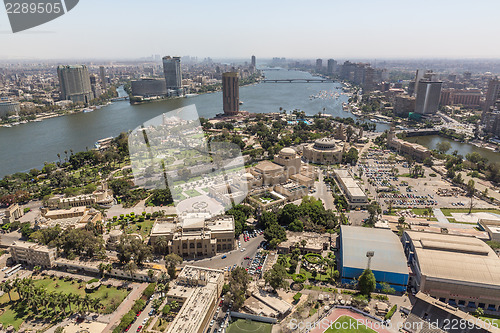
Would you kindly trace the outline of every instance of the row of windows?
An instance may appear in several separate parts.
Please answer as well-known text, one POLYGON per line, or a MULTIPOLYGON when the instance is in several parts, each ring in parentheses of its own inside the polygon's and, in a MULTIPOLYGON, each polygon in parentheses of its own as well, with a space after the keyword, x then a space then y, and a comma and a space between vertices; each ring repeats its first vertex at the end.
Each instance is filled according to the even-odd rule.
POLYGON ((441 297, 439 299, 441 302, 451 304, 449 305, 455 306, 459 305, 457 306, 472 308, 480 308, 491 311, 497 311, 497 305, 493 304, 488 304, 487 308, 485 303, 477 303, 476 305, 476 302, 462 300, 458 300, 458 304, 456 299, 450 299, 446 302, 446 298, 441 297))

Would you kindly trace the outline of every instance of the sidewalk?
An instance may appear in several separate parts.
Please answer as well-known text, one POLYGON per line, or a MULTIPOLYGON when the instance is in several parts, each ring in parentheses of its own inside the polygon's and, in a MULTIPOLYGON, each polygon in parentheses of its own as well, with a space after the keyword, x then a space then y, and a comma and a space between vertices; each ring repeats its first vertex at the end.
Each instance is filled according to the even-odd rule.
POLYGON ((118 325, 123 315, 127 313, 132 307, 134 303, 137 299, 141 297, 142 293, 148 285, 148 283, 144 283, 140 284, 134 283, 134 289, 125 299, 121 304, 116 311, 109 315, 105 315, 99 316, 98 321, 103 322, 107 322, 108 324, 102 332, 112 332, 114 326, 118 325))

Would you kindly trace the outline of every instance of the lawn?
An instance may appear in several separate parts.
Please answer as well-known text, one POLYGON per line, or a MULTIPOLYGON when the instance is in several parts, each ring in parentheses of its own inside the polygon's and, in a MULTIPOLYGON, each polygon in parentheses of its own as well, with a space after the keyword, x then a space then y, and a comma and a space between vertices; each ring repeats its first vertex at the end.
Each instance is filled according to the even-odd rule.
POLYGON ((183 192, 186 193, 190 198, 199 196, 201 195, 197 190, 193 189, 190 189, 183 192))
MULTIPOLYGON (((490 324, 495 327, 500 327, 500 318, 492 318, 483 316, 479 317, 479 318, 489 324, 490 324)), ((486 327, 488 327, 487 325, 486 327)))
MULTIPOLYGON (((452 216, 451 213, 468 213, 470 209, 466 208, 441 208, 441 210, 445 216, 452 216)), ((472 213, 477 213, 482 212, 498 214, 500 215, 500 210, 496 209, 472 209, 472 213)))
POLYGON ((135 233, 139 233, 143 238, 148 237, 150 233, 153 225, 155 223, 151 220, 146 220, 143 222, 136 222, 129 225, 126 230, 128 234, 135 233))
POLYGON ((229 325, 226 332, 229 333, 255 332, 258 333, 271 333, 272 329, 272 324, 258 322, 249 320, 242 319, 238 319, 229 325))
MULTIPOLYGON (((422 208, 414 208, 413 207, 412 212, 417 215, 426 216, 424 212, 428 209, 422 208)), ((434 216, 433 212, 431 215, 432 216, 434 216)))
POLYGON ((320 274, 319 271, 315 278, 314 279, 312 273, 303 268, 301 268, 299 272, 305 275, 306 275, 307 279, 309 280, 328 281, 330 277, 330 270, 327 270, 327 274, 320 274))
POLYGON ((18 296, 16 292, 11 291, 11 296, 14 303, 9 303, 9 298, 8 294, 4 294, 0 299, 0 309, 3 309, 3 313, 0 316, 0 323, 4 326, 2 327, 7 327, 11 325, 17 330, 19 330, 20 325, 24 322, 28 315, 29 314, 17 314, 15 310, 12 309, 12 305, 15 304, 15 301, 18 300, 18 296))
MULTIPOLYGON (((88 294, 93 299, 99 297, 102 301, 104 308, 101 312, 110 313, 115 310, 118 306, 129 293, 126 289, 118 289, 115 287, 100 286, 96 291, 88 294)), ((75 280, 66 281, 63 279, 58 279, 54 280, 48 277, 40 280, 34 280, 34 284, 43 286, 49 292, 55 291, 67 294, 71 293, 76 294, 84 298, 86 294, 85 287, 85 282, 79 283, 75 280)))
POLYGON ((377 333, 359 322, 357 322, 354 318, 347 316, 341 316, 323 333, 377 333), (351 330, 351 322, 356 328, 351 330), (344 329, 341 327, 346 327, 344 329))

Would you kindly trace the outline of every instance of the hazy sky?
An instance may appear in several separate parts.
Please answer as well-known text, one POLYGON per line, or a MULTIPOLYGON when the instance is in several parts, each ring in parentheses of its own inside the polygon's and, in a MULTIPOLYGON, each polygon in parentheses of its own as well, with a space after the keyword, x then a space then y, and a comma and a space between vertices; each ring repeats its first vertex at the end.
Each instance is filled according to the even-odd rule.
POLYGON ((5 8, 0 8, 0 59, 31 58, 136 58, 154 54, 246 58, 254 53, 257 57, 322 58, 427 58, 433 57, 472 58, 500 58, 499 25, 500 0, 351 0, 297 1, 249 0, 245 1, 207 0, 176 1, 166 0, 80 0, 79 4, 67 14, 53 21, 25 32, 12 34, 5 8))

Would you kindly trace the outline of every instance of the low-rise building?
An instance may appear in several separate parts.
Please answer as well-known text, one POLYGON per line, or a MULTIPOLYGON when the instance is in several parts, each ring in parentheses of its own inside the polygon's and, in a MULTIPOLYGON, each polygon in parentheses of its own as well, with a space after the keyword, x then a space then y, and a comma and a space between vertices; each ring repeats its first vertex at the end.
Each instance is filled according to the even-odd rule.
POLYGON ((12 223, 17 220, 23 216, 23 211, 17 203, 10 206, 5 210, 5 214, 3 219, 3 223, 12 223))
POLYGON ((233 216, 219 216, 211 218, 209 213, 201 212, 184 213, 176 219, 170 219, 166 220, 158 219, 152 229, 150 237, 151 244, 154 246, 162 236, 168 245, 168 252, 177 254, 182 257, 194 258, 197 257, 208 257, 216 255, 217 253, 229 251, 234 249, 235 235, 233 216))
POLYGON ((289 254, 295 248, 299 248, 302 254, 311 253, 315 253, 320 254, 324 251, 330 249, 332 241, 330 234, 323 234, 304 232, 293 232, 287 231, 287 240, 281 243, 277 247, 277 253, 289 254), (303 241, 305 241, 305 245, 303 245, 303 241))
POLYGON ((480 219, 478 223, 482 228, 485 231, 489 234, 490 240, 498 242, 500 242, 500 220, 499 220, 480 219))
POLYGON ((10 250, 13 262, 26 264, 32 266, 40 266, 44 268, 51 268, 54 264, 56 257, 56 248, 49 248, 49 247, 30 242, 16 241, 11 245, 10 250))
POLYGON ((348 202, 350 208, 362 208, 368 206, 368 197, 358 184, 346 169, 335 169, 334 172, 334 176, 340 188, 344 194, 348 202))
POLYGON ((342 283, 348 285, 354 284, 366 268, 370 268, 374 274, 377 284, 377 289, 382 289, 382 283, 386 283, 397 292, 402 293, 406 291, 409 279, 409 270, 401 243, 397 235, 390 230, 359 227, 342 225, 339 237, 339 271, 342 283))
POLYGON ((322 138, 317 140, 312 144, 306 145, 303 149, 303 157, 309 162, 320 164, 339 164, 342 160, 342 155, 346 148, 346 144, 342 141, 331 138, 322 138))
POLYGON ((170 323, 166 331, 168 333, 202 333, 211 320, 216 307, 218 298, 221 293, 224 282, 224 271, 191 266, 185 266, 174 283, 170 283, 170 288, 167 293, 167 300, 170 302, 175 301, 182 305, 173 322, 170 323))
POLYGON ((402 240, 407 258, 411 268, 412 274, 410 278, 410 284, 416 289, 453 306, 473 310, 480 307, 486 311, 500 312, 500 259, 492 249, 484 242, 474 237, 412 231, 405 230, 402 240))
POLYGON ((389 148, 394 150, 400 154, 410 156, 417 161, 422 162, 427 158, 431 158, 431 151, 427 148, 419 144, 413 143, 397 138, 395 132, 395 128, 392 126, 387 136, 387 144, 389 148))

